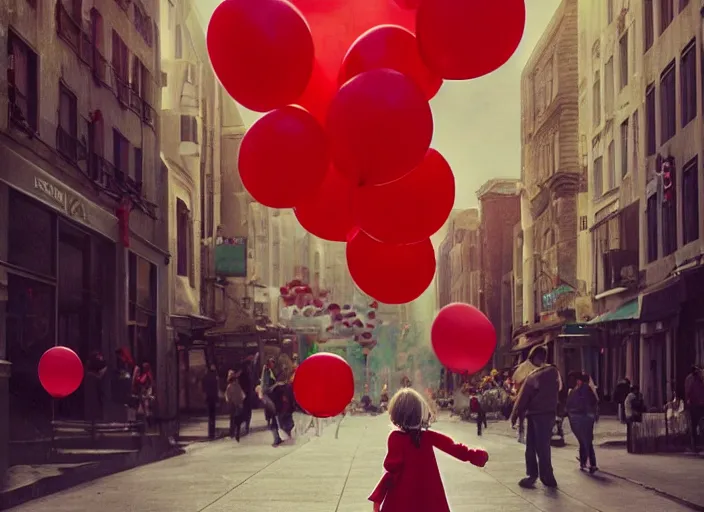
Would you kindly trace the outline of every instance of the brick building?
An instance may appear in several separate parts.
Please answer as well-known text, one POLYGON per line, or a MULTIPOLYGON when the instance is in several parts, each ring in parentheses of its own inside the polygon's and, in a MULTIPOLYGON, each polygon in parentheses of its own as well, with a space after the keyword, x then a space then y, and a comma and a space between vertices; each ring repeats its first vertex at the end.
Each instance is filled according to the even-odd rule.
POLYGON ((497 333, 497 349, 493 360, 494 367, 505 367, 510 365, 509 351, 512 337, 513 315, 513 242, 514 228, 520 219, 520 181, 511 179, 494 179, 487 182, 477 193, 481 210, 481 284, 479 306, 493 324, 497 333))
POLYGON ((566 324, 577 321, 577 299, 586 295, 586 288, 577 278, 579 195, 583 185, 582 157, 579 146, 578 0, 563 0, 533 52, 523 72, 521 81, 522 107, 521 131, 522 157, 521 180, 523 184, 522 198, 523 262, 523 304, 532 303, 533 318, 523 318, 528 321, 514 333, 517 342, 513 352, 524 353, 536 343, 547 343, 550 349, 550 357, 564 372, 583 369, 592 371, 593 352, 599 350, 591 337, 575 333, 566 324))

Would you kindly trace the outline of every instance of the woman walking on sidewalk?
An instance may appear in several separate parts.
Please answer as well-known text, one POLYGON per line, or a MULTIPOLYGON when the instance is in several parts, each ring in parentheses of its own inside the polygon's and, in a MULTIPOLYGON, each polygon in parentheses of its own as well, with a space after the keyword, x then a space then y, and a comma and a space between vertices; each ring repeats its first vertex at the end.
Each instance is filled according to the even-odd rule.
POLYGON ((245 395, 238 381, 241 371, 236 372, 230 369, 227 376, 227 386, 225 394, 230 419, 229 432, 230 437, 239 442, 241 425, 243 422, 243 408, 245 395))
POLYGON ((589 472, 593 474, 598 470, 593 442, 598 402, 597 396, 590 384, 590 377, 582 372, 576 376, 576 382, 574 388, 570 390, 566 405, 566 410, 572 431, 579 442, 579 457, 580 469, 584 470, 589 462, 589 472))

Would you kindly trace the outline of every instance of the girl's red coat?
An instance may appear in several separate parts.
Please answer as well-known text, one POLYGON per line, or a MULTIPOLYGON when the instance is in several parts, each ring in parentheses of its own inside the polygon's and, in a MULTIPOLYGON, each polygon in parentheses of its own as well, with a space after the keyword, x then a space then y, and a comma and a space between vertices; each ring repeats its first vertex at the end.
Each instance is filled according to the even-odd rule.
POLYGON ((420 447, 416 446, 408 433, 397 430, 388 435, 388 450, 383 464, 385 471, 380 481, 368 499, 375 503, 382 503, 381 512, 450 512, 449 506, 435 456, 434 447, 458 459, 479 466, 484 466, 488 457, 485 451, 471 449, 438 432, 432 431, 423 432, 420 439, 420 447))

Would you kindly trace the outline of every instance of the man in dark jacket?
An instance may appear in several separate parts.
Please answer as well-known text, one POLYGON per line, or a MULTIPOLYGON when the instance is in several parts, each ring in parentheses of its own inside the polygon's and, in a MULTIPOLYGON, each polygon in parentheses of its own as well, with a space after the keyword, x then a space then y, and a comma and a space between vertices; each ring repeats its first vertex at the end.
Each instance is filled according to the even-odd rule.
POLYGON ((208 413, 208 436, 211 440, 215 438, 216 432, 216 420, 217 408, 219 401, 220 389, 216 365, 211 365, 209 370, 204 377, 202 383, 202 387, 205 397, 208 413))
POLYGON ((619 381, 614 390, 613 400, 616 405, 617 403, 618 411, 618 418, 622 423, 626 424, 626 417, 624 409, 624 403, 626 398, 630 392, 631 386, 631 381, 625 377, 619 381))
POLYGON ((533 372, 529 374, 522 386, 511 415, 511 422, 513 426, 521 418, 525 418, 527 422, 526 443, 525 456, 527 477, 520 481, 519 486, 526 488, 533 487, 538 477, 546 487, 553 488, 557 487, 551 462, 551 440, 553 427, 555 423, 561 381, 559 373, 555 366, 547 364, 547 349, 543 346, 537 346, 530 351, 529 359, 536 368, 533 372))

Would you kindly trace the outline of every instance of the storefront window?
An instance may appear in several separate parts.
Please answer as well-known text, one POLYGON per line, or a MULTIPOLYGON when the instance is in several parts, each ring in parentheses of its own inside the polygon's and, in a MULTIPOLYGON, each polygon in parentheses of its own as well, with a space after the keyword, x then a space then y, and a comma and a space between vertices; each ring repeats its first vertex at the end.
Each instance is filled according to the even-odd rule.
POLYGON ((50 398, 41 386, 38 378, 37 365, 41 355, 55 344, 55 286, 9 272, 8 277, 8 300, 6 308, 6 322, 7 358, 12 364, 12 375, 9 382, 10 394, 11 439, 28 439, 36 436, 37 432, 45 432, 49 425, 51 410, 50 398))
POLYGON ((8 235, 8 262, 13 265, 44 276, 51 277, 55 276, 56 266, 55 262, 56 254, 56 216, 36 202, 14 191, 10 191, 9 197, 10 201, 9 209, 12 213, 12 220, 9 224, 8 235))
POLYGON ((149 363, 155 379, 157 367, 156 322, 157 318, 156 313, 156 266, 144 259, 139 257, 133 253, 129 254, 129 325, 131 349, 139 364, 149 363))

